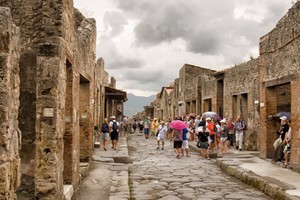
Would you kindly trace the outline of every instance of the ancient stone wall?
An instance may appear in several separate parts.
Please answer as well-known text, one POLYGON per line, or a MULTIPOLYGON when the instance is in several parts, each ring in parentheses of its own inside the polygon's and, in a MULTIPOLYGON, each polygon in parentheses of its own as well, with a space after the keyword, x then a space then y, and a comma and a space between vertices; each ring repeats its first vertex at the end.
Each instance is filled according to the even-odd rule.
POLYGON ((196 102, 196 104, 200 104, 199 103, 197 99, 197 90, 198 92, 197 86, 198 88, 197 82, 198 78, 196 78, 200 75, 211 74, 215 71, 209 69, 201 68, 202 67, 186 64, 180 69, 179 74, 179 89, 180 87, 179 96, 179 100, 185 102, 182 106, 182 115, 187 115, 190 110, 191 103, 196 102))
POLYGON ((201 75, 201 85, 202 91, 201 89, 202 103, 202 112, 212 111, 216 111, 216 81, 214 77, 213 76, 205 75, 201 75))
POLYGON ((20 167, 20 162, 19 151, 21 147, 21 134, 18 125, 19 92, 19 86, 20 82, 19 75, 19 65, 18 61, 19 57, 19 41, 20 33, 18 28, 13 23, 10 9, 6 7, 0 7, 0 85, 0 147, 1 154, 0 159, 0 199, 16 199, 15 189, 20 185, 20 175, 19 171, 20 167))
POLYGON ((250 150, 257 150, 259 141, 258 140, 258 132, 259 114, 258 110, 259 90, 258 63, 258 59, 254 59, 247 62, 243 63, 231 68, 225 70, 224 77, 224 115, 227 119, 232 118, 234 121, 239 114, 245 122, 248 129, 245 132, 245 149, 250 150))
POLYGON ((291 162, 294 167, 300 169, 300 157, 299 120, 300 100, 299 96, 300 82, 299 77, 300 59, 299 54, 300 38, 300 2, 298 1, 278 23, 272 31, 260 39, 260 114, 261 118, 260 122, 260 154, 264 157, 271 157, 274 151, 272 145, 276 137, 276 121, 270 119, 271 116, 283 110, 290 111, 291 115, 293 140, 293 146, 291 156, 291 162), (280 96, 287 98, 286 102, 292 102, 282 106, 278 92, 280 92, 280 96))

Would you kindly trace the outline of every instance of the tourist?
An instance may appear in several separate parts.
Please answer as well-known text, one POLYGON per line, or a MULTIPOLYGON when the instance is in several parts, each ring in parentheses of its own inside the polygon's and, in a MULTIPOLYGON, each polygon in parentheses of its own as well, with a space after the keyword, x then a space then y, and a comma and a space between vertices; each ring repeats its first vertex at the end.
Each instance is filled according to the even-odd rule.
POLYGON ((173 147, 175 151, 176 155, 176 159, 177 158, 179 159, 181 152, 182 145, 183 139, 183 130, 181 130, 173 129, 173 147))
POLYGON ((186 119, 188 119, 187 123, 188 125, 189 130, 188 128, 189 133, 188 131, 189 134, 188 139, 191 141, 195 141, 195 118, 193 117, 191 117, 186 119))
POLYGON ((221 129, 221 125, 220 121, 215 118, 213 118, 213 119, 215 126, 215 130, 214 128, 215 132, 215 145, 218 149, 219 147, 220 141, 221 129))
POLYGON ((107 143, 109 139, 110 127, 108 123, 108 119, 106 118, 105 117, 104 122, 101 126, 101 132, 103 143, 103 148, 106 152, 107 151, 106 146, 107 143))
POLYGON ((138 124, 139 126, 139 133, 142 133, 143 132, 144 124, 143 126, 144 122, 141 120, 140 119, 138 124))
POLYGON ((286 116, 282 116, 281 118, 280 116, 281 124, 281 125, 278 132, 277 132, 279 136, 280 142, 280 144, 276 147, 274 156, 273 160, 276 162, 277 161, 282 161, 284 156, 284 151, 283 153, 284 147, 286 134, 288 133, 289 129, 288 121, 286 116))
POLYGON ((109 126, 110 126, 110 132, 111 130, 110 134, 112 143, 112 149, 117 150, 117 144, 119 136, 120 126, 119 122, 115 119, 115 116, 112 116, 111 119, 109 126))
POLYGON ((158 131, 159 123, 157 119, 158 118, 154 118, 151 124, 151 135, 153 135, 153 136, 158 134, 158 131))
POLYGON ((185 128, 182 130, 183 134, 183 139, 181 152, 183 157, 184 155, 184 150, 186 153, 186 157, 190 157, 189 154, 189 147, 187 135, 188 134, 188 130, 189 129, 185 128))
POLYGON ((234 123, 232 122, 232 118, 230 118, 227 123, 227 127, 229 132, 229 136, 230 146, 233 146, 234 144, 234 137, 235 139, 234 130, 234 123))
POLYGON ((157 138, 157 150, 161 149, 160 148, 160 142, 162 143, 162 147, 161 150, 164 150, 165 139, 166 135, 168 129, 164 121, 161 121, 160 123, 161 125, 158 131, 157 138))
POLYGON ((168 129, 166 135, 166 139, 170 140, 169 139, 171 140, 172 135, 172 131, 173 131, 171 126, 170 125, 170 124, 172 120, 169 120, 166 124, 166 125, 168 129))
POLYGON ((132 125, 133 129, 134 134, 136 132, 137 124, 136 119, 134 119, 134 121, 132 125))
POLYGON ((206 128, 209 133, 209 136, 208 141, 209 147, 212 151, 212 152, 214 151, 215 143, 215 127, 214 123, 210 117, 206 118, 207 123, 207 127, 206 128))
POLYGON ((289 129, 286 135, 285 136, 285 142, 284 140, 285 146, 283 151, 284 155, 284 162, 283 167, 286 168, 287 168, 288 164, 289 164, 291 149, 291 144, 292 136, 291 129, 291 125, 289 122, 289 129))
POLYGON ((220 121, 221 125, 220 130, 221 128, 220 138, 220 142, 219 147, 220 145, 220 151, 221 155, 225 155, 227 152, 227 150, 229 142, 229 133, 228 128, 226 123, 226 119, 225 118, 220 121))
POLYGON ((149 139, 149 133, 150 129, 149 131, 150 125, 150 117, 147 117, 144 121, 143 125, 144 131, 145 139, 149 139))
POLYGON ((243 141, 245 125, 244 121, 241 118, 241 116, 238 116, 236 120, 234 125, 235 127, 236 144, 236 150, 242 151, 243 145, 243 141))
POLYGON ((208 131, 206 128, 206 118, 204 117, 202 117, 202 119, 197 129, 198 135, 198 140, 197 147, 201 149, 201 155, 203 159, 207 159, 210 160, 208 149, 209 144, 208 143, 209 132, 208 131))

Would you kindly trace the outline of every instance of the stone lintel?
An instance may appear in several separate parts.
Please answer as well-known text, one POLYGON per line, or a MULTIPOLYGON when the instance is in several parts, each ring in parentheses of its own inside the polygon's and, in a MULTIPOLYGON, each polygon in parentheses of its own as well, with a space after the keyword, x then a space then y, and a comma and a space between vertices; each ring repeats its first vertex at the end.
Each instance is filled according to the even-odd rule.
POLYGON ((266 81, 263 82, 263 86, 266 87, 270 87, 283 84, 288 83, 299 78, 299 75, 297 74, 292 74, 290 75, 286 75, 288 76, 281 77, 277 79, 266 81))

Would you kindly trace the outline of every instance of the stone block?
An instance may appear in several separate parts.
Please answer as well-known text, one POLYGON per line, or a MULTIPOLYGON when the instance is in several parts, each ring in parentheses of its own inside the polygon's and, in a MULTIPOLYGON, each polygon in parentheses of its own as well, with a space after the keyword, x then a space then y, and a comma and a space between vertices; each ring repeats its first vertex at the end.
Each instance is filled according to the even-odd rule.
POLYGON ((1 7, 0 8, 0 53, 8 53, 9 51, 10 42, 11 38, 11 32, 12 22, 11 13, 9 8, 1 7))
POLYGON ((9 190, 9 168, 7 163, 6 163, 0 166, 0 194, 4 194, 8 192, 9 190))

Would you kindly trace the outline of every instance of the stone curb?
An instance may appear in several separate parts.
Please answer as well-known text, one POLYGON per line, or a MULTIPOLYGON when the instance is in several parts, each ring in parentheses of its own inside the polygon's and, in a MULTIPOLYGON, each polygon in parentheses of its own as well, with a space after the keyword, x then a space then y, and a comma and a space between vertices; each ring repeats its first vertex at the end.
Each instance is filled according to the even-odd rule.
POLYGON ((299 200, 299 198, 295 197, 292 196, 286 193, 285 194, 285 189, 277 184, 275 179, 274 181, 268 180, 256 174, 255 174, 250 170, 245 169, 241 168, 236 164, 235 163, 225 162, 229 160, 228 159, 226 160, 221 158, 217 158, 216 160, 216 164, 227 173, 230 175, 235 177, 239 179, 243 182, 256 188, 260 190, 269 196, 275 199, 284 200, 299 200))

